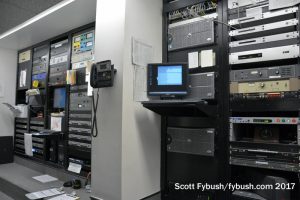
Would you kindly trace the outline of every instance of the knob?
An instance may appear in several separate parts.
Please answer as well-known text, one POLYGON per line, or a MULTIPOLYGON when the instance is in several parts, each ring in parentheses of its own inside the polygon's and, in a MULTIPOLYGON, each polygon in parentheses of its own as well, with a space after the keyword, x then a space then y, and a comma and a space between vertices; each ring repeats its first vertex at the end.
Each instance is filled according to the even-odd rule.
POLYGON ((261 77, 263 75, 262 72, 259 72, 259 76, 261 77))
POLYGON ((265 83, 260 83, 260 87, 263 88, 265 87, 265 83))
POLYGON ((277 71, 274 73, 279 74, 279 70, 275 70, 277 71))
POLYGON ((167 134, 167 145, 170 145, 172 143, 172 139, 171 135, 167 134))

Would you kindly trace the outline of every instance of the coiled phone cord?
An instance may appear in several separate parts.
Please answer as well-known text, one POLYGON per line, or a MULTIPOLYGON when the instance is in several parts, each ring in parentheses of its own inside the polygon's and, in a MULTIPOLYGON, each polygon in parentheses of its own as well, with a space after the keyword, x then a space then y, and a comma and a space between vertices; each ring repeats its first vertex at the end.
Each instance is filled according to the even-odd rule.
POLYGON ((99 100, 99 89, 97 89, 96 103, 95 100, 95 96, 93 91, 93 94, 92 99, 93 109, 93 113, 92 128, 91 133, 92 137, 97 137, 98 135, 97 117, 97 112, 99 100))

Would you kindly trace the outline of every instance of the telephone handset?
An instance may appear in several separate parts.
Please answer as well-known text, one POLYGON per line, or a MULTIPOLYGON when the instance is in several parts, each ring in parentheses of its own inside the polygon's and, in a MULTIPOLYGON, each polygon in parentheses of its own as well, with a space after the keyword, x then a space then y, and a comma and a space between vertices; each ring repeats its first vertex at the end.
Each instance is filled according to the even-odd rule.
POLYGON ((106 61, 99 62, 92 65, 90 80, 90 83, 91 87, 96 88, 111 87, 113 86, 114 78, 114 74, 115 74, 117 70, 115 68, 114 70, 114 65, 112 65, 110 60, 106 60, 106 61))

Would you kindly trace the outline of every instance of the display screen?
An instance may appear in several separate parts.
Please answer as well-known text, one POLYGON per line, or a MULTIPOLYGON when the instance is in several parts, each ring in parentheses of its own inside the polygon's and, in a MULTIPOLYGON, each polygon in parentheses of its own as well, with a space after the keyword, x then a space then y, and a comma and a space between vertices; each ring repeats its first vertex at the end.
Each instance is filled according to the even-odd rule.
POLYGON ((157 82, 159 86, 166 85, 182 85, 183 82, 182 77, 182 70, 183 72, 182 66, 178 65, 174 66, 158 66, 158 71, 157 82))
POLYGON ((56 88, 54 91, 54 98, 53 107, 56 108, 65 108, 66 94, 66 88, 56 88))
POLYGON ((147 78, 148 88, 148 95, 153 96, 171 96, 169 95, 176 96, 182 96, 187 95, 188 91, 187 92, 188 81, 187 83, 188 75, 188 67, 186 63, 178 63, 174 64, 168 63, 165 64, 161 63, 159 64, 149 64, 148 67, 147 78))

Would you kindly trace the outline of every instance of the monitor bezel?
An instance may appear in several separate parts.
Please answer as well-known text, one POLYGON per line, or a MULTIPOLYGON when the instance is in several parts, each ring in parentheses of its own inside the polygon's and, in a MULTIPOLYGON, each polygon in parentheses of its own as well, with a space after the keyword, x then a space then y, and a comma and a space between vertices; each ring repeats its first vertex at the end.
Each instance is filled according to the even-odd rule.
POLYGON ((150 63, 149 65, 148 63, 147 74, 147 92, 148 96, 186 96, 188 93, 188 77, 189 71, 187 63, 150 63), (157 84, 157 79, 154 80, 152 77, 157 77, 158 67, 159 66, 178 66, 178 65, 182 66, 182 85, 166 85, 162 86, 157 84), (152 81, 155 81, 155 84, 152 84, 152 81))

